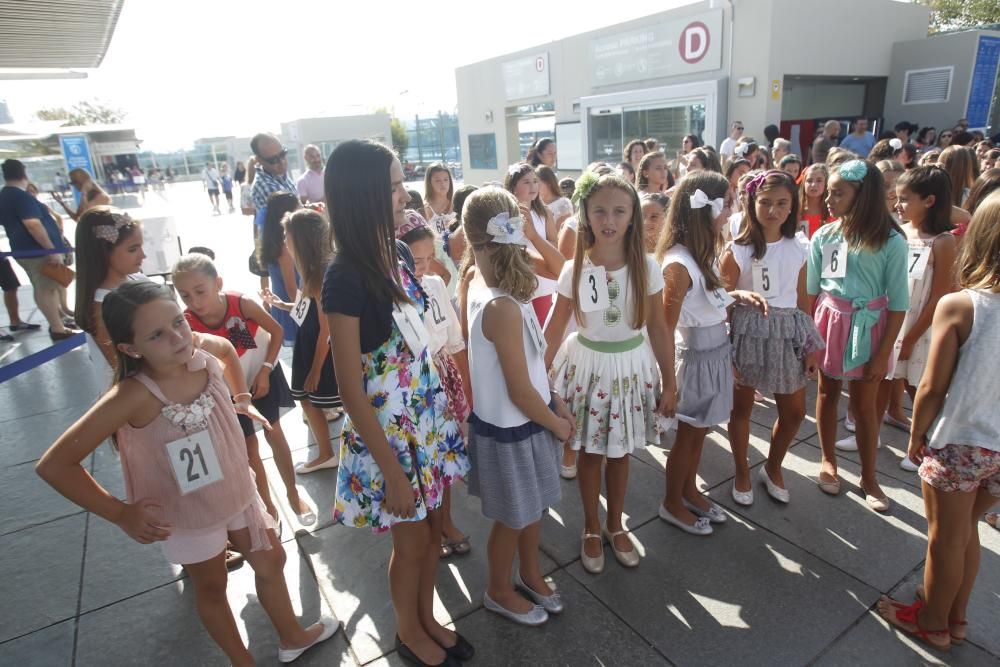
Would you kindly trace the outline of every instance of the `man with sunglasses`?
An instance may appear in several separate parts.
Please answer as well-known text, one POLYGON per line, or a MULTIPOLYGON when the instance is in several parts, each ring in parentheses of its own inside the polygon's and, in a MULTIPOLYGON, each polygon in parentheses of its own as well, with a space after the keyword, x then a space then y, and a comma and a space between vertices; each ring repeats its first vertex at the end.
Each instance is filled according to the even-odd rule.
POLYGON ((731 134, 721 144, 719 150, 720 157, 732 157, 734 153, 734 149, 738 141, 742 136, 744 132, 744 126, 742 121, 734 121, 731 125, 731 134))
POLYGON ((258 167, 251 191, 252 201, 258 213, 258 220, 263 220, 261 213, 265 210, 269 196, 275 192, 282 191, 293 193, 297 192, 296 186, 288 174, 287 150, 276 136, 270 133, 259 133, 251 139, 251 149, 257 159, 258 167))

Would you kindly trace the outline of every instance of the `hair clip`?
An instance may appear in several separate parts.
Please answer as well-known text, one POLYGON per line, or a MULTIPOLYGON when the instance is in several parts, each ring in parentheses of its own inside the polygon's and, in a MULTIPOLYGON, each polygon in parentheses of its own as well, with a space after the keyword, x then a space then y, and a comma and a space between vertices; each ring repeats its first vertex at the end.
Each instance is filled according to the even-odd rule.
POLYGON ((755 176, 745 185, 744 190, 749 197, 753 197, 761 185, 765 182, 767 177, 770 172, 760 172, 755 176))
POLYGON ((133 225, 134 221, 126 213, 114 214, 114 225, 98 225, 92 228, 94 235, 98 238, 104 240, 113 245, 117 243, 120 237, 121 228, 133 225))
POLYGON ((504 211, 491 218, 488 222, 486 227, 486 231, 492 238, 493 242, 501 244, 527 246, 528 242, 523 232, 524 220, 521 216, 517 216, 511 217, 509 213, 504 211))
POLYGON ((589 196, 592 190, 601 177, 591 171, 585 171, 576 182, 571 200, 575 206, 580 206, 585 199, 589 196))
POLYGON ((868 172, 868 168, 866 164, 863 160, 856 159, 845 162, 839 167, 838 173, 843 180, 851 182, 859 182, 864 179, 868 172))
POLYGON ((699 209, 710 205, 714 219, 718 217, 724 208, 725 202, 723 197, 719 197, 711 200, 701 189, 696 189, 694 193, 689 198, 689 204, 692 209, 699 209))

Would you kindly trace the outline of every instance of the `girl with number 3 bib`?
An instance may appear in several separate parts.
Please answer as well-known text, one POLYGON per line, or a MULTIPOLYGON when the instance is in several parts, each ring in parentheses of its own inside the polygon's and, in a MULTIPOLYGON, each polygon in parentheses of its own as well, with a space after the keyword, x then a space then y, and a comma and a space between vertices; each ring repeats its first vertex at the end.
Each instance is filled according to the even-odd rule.
POLYGON ((856 436, 861 462, 861 489, 871 510, 886 512, 891 507, 876 478, 876 450, 880 419, 876 406, 879 383, 889 374, 894 344, 909 305, 906 264, 908 244, 885 204, 884 178, 870 161, 849 160, 834 170, 828 183, 827 204, 836 221, 821 227, 811 239, 806 288, 813 302, 814 320, 827 347, 820 360, 820 375, 816 413, 823 461, 818 481, 821 491, 836 496, 840 491, 835 448, 839 398, 844 380, 849 382, 850 405, 856 421, 856 436))
POLYGON ((278 659, 290 663, 311 646, 332 636, 339 626, 336 621, 326 619, 305 629, 298 625, 282 571, 286 554, 256 489, 237 412, 269 425, 251 405, 251 398, 236 351, 227 340, 211 335, 193 334, 170 289, 152 282, 128 281, 105 296, 101 313, 117 355, 115 386, 53 444, 35 467, 39 475, 63 495, 87 510, 119 526, 131 538, 143 544, 159 542, 168 561, 184 566, 193 583, 197 609, 202 623, 233 665, 254 663, 241 638, 226 596, 225 548, 228 538, 255 570, 257 595, 280 637, 278 659), (121 457, 127 502, 112 497, 79 463, 113 434, 121 457))
POLYGON ((627 568, 639 565, 639 554, 622 522, 630 455, 649 444, 659 445, 658 413, 672 418, 676 393, 672 386, 660 394, 660 375, 672 381, 673 359, 667 347, 666 321, 662 307, 663 278, 654 259, 645 253, 640 203, 634 187, 616 175, 599 176, 588 171, 577 182, 573 200, 577 201, 579 228, 574 259, 565 264, 559 279, 554 310, 545 331, 547 346, 545 361, 552 366, 553 388, 566 403, 576 422, 576 436, 570 445, 580 451, 578 476, 585 519, 580 558, 586 571, 599 574, 604 568, 603 540, 608 539, 617 560, 627 568), (599 517, 602 466, 606 461, 607 519, 602 528, 599 517), (562 343, 569 317, 574 317, 579 329, 562 343))
POLYGON ((759 173, 746 184, 746 220, 731 246, 723 255, 721 273, 727 288, 756 292, 767 299, 770 306, 767 318, 756 308, 737 306, 733 313, 731 327, 733 362, 737 377, 734 392, 734 406, 729 425, 729 433, 736 471, 732 491, 735 502, 746 507, 753 503, 753 489, 747 455, 749 447, 750 421, 755 401, 755 390, 773 394, 779 416, 773 428, 767 463, 759 468, 759 477, 771 497, 781 503, 789 503, 789 494, 782 477, 782 462, 806 414, 805 386, 807 378, 816 372, 816 351, 824 346, 813 321, 806 286, 806 250, 796 237, 799 204, 797 189, 793 177, 782 171, 772 170, 759 173))

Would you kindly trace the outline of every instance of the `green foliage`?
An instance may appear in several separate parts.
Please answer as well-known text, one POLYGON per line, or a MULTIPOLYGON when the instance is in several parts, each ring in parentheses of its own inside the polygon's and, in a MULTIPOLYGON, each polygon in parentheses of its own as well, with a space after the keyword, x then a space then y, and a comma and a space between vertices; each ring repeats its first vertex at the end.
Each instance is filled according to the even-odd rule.
POLYGON ((64 121, 62 126, 70 126, 96 124, 120 124, 127 114, 121 109, 114 107, 95 99, 82 101, 70 108, 56 107, 38 110, 35 115, 39 120, 48 121, 64 121))
POLYGON ((409 144, 409 136, 405 128, 402 123, 398 118, 392 117, 390 121, 391 138, 393 147, 397 154, 402 160, 405 155, 409 144))
POLYGON ((929 31, 933 33, 969 28, 1000 23, 1000 3, 995 0, 916 0, 921 4, 929 7, 931 11, 929 31))

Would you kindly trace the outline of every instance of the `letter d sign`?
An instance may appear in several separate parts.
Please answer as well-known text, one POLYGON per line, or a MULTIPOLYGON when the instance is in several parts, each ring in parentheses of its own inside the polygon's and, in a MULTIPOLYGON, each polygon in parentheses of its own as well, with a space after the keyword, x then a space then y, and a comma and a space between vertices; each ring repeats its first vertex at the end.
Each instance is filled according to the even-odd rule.
POLYGON ((679 50, 681 58, 688 64, 694 64, 701 60, 707 52, 710 42, 710 36, 709 31, 706 25, 700 21, 696 21, 686 26, 682 31, 679 42, 679 50))

